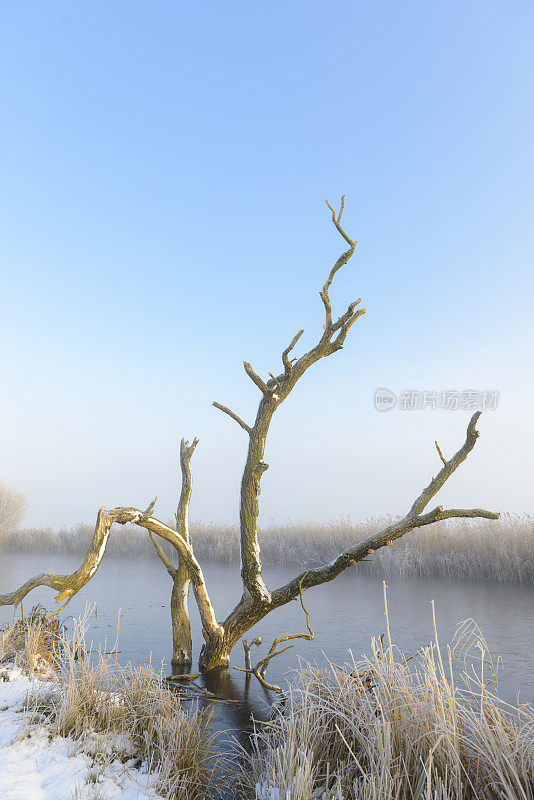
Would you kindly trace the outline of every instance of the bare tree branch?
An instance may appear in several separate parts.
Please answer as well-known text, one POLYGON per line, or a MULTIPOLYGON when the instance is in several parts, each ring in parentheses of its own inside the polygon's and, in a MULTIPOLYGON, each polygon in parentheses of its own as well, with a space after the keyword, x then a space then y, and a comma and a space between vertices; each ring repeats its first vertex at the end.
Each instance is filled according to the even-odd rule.
POLYGON ((354 316, 355 309, 361 303, 361 298, 358 298, 357 300, 350 304, 346 312, 341 316, 340 316, 336 322, 332 324, 332 330, 335 332, 348 323, 350 319, 354 316))
POLYGON ((95 573, 104 555, 111 527, 114 522, 119 521, 122 509, 116 509, 111 511, 101 508, 98 514, 93 538, 83 561, 79 568, 69 575, 63 575, 47 572, 38 575, 25 582, 21 587, 10 593, 0 595, 0 605, 13 605, 18 606, 29 592, 38 586, 47 586, 59 592, 54 601, 58 604, 64 600, 70 601, 91 578, 95 573))
MULTIPOLYGON (((268 666, 272 658, 289 648, 285 648, 281 651, 277 651, 277 647, 281 644, 294 639, 303 639, 311 641, 315 638, 315 635, 311 625, 309 612, 304 604, 302 592, 302 582, 299 583, 299 595, 302 608, 306 616, 306 623, 308 631, 308 634, 300 633, 281 636, 276 638, 273 642, 266 658, 261 663, 260 672, 263 678, 264 677, 268 666)), ((289 646, 293 647, 294 645, 289 646)))
POLYGON ((220 632, 221 627, 217 622, 214 610, 207 591, 204 577, 200 566, 189 543, 185 542, 180 535, 170 527, 153 517, 145 517, 135 509, 120 509, 132 518, 126 521, 132 521, 172 543, 178 552, 186 568, 192 583, 193 590, 201 618, 204 632, 208 635, 220 632))
POLYGON ((267 396, 271 394, 270 390, 266 383, 257 375, 248 362, 243 362, 244 368, 247 374, 260 390, 263 394, 267 396))
POLYGON ((249 646, 247 639, 243 637, 242 642, 244 651, 245 665, 245 670, 251 673, 252 669, 251 662, 250 653, 252 646, 259 646, 262 644, 262 640, 259 636, 252 640, 249 646))
POLYGON ((346 337, 350 329, 357 319, 366 313, 366 309, 358 309, 349 317, 347 321, 342 324, 340 332, 331 345, 332 352, 336 351, 342 348, 346 337))
POLYGON ((198 442, 196 437, 191 444, 186 440, 183 437, 180 444, 180 461, 182 476, 182 485, 178 507, 175 517, 177 530, 181 537, 189 544, 190 540, 188 522, 189 506, 192 489, 192 478, 191 474, 190 461, 198 442))
POLYGON ((316 569, 308 570, 271 594, 272 605, 276 607, 296 598, 301 588, 305 590, 314 586, 330 581, 350 566, 357 563, 383 546, 388 546, 411 530, 439 521, 454 517, 461 518, 478 518, 497 519, 500 514, 483 509, 445 509, 441 506, 426 514, 421 514, 427 504, 450 476, 465 459, 476 443, 479 434, 475 427, 481 413, 477 412, 473 416, 468 425, 465 443, 447 463, 415 502, 406 516, 384 529, 343 552, 328 564, 316 569))
POLYGON ((160 559, 164 565, 173 581, 176 577, 177 571, 176 569, 170 560, 166 555, 163 549, 150 530, 148 532, 149 536, 153 543, 157 553, 160 559))
POLYGON ((451 518, 483 518, 495 520, 499 518, 499 514, 481 508, 467 509, 444 509, 439 505, 436 509, 423 515, 420 515, 416 518, 418 522, 417 527, 421 527, 428 524, 438 521, 442 521, 451 518))
POLYGON ((482 412, 478 411, 472 417, 468 426, 466 440, 464 444, 450 460, 445 462, 444 466, 413 504, 410 513, 416 515, 421 513, 432 498, 441 488, 458 466, 464 461, 475 445, 480 432, 476 431, 476 424, 482 412))
POLYGON ((190 545, 171 527, 151 516, 145 516, 145 512, 129 507, 120 507, 110 510, 100 509, 93 539, 83 563, 77 571, 67 576, 50 573, 43 573, 29 580, 13 592, 0 595, 0 605, 18 605, 30 591, 40 585, 48 586, 60 592, 55 599, 56 604, 66 599, 70 600, 94 575, 104 555, 112 523, 124 524, 133 523, 142 527, 173 544, 183 561, 191 580, 204 631, 206 637, 222 634, 222 628, 218 623, 206 587, 203 573, 190 545))
POLYGON ((300 600, 302 608, 306 616, 306 622, 308 633, 285 634, 284 636, 278 637, 274 640, 267 655, 262 659, 253 667, 251 666, 250 651, 253 644, 259 645, 263 642, 259 636, 248 645, 247 640, 243 638, 243 645, 245 653, 245 669, 234 667, 237 671, 245 672, 248 675, 254 675, 263 687, 267 689, 278 693, 283 694, 283 690, 278 685, 268 683, 265 678, 267 669, 272 659, 292 648, 294 644, 288 645, 280 650, 276 650, 280 644, 297 639, 302 639, 310 641, 315 638, 315 634, 311 626, 310 619, 310 615, 304 603, 302 593, 302 588, 300 585, 300 600))
POLYGON ((282 356, 282 360, 285 370, 285 377, 288 378, 290 377, 292 369, 292 363, 289 358, 289 353, 293 350, 304 331, 302 328, 293 338, 288 347, 283 351, 282 356))
POLYGON ((437 441, 435 441, 435 446, 437 450, 439 456, 443 464, 446 465, 447 463, 446 459, 444 457, 437 441))
POLYGON ((328 200, 325 201, 332 213, 332 220, 335 226, 346 242, 350 245, 349 249, 340 256, 332 268, 320 294, 322 300, 325 308, 326 317, 325 326, 325 335, 327 335, 332 327, 332 310, 329 295, 329 289, 336 273, 351 257, 355 249, 357 242, 349 237, 339 224, 344 207, 345 195, 343 195, 341 201, 339 215, 336 220, 336 214, 335 210, 330 204, 328 200))
MULTIPOLYGON (((273 591, 268 602, 257 599, 251 599, 245 594, 223 623, 224 637, 223 651, 229 653, 234 645, 252 626, 256 624, 274 609, 298 598, 303 591, 332 580, 349 567, 359 562, 367 560, 380 548, 386 546, 394 546, 396 540, 412 530, 442 520, 453 518, 478 518, 497 519, 500 514, 484 509, 443 509, 442 505, 425 514, 417 513, 414 508, 422 510, 436 490, 436 482, 442 485, 466 457, 476 442, 478 434, 475 427, 479 415, 475 414, 469 423, 465 443, 447 464, 447 468, 430 485, 414 504, 406 516, 344 551, 329 563, 315 569, 309 569, 294 578, 285 585, 273 591)), ((210 664, 209 652, 204 656, 204 664, 210 664)))
POLYGON ((251 427, 240 418, 237 414, 227 407, 214 401, 212 404, 213 406, 222 411, 228 415, 233 419, 250 435, 251 431, 251 427))
POLYGON ((156 496, 153 501, 152 501, 144 512, 145 517, 146 516, 150 515, 154 508, 156 504, 158 498, 156 496))
MULTIPOLYGON (((191 582, 184 562, 178 554, 178 564, 175 568, 151 530, 147 530, 159 557, 173 581, 170 606, 172 627, 173 645, 172 663, 184 665, 191 663, 192 655, 192 646, 191 629, 188 608, 188 598, 191 582)), ((180 445, 181 488, 179 502, 175 516, 176 522, 176 532, 186 543, 190 544, 189 527, 188 523, 189 505, 192 488, 192 479, 190 461, 199 440, 195 438, 191 444, 182 438, 180 445)), ((154 507, 156 499, 142 515, 149 518, 154 507)))
MULTIPOLYGON (((192 643, 191 628, 188 609, 188 599, 191 583, 187 568, 182 558, 178 555, 178 565, 174 572, 170 606, 172 627, 173 644, 172 663, 184 666, 192 662, 192 643)), ((180 445, 181 488, 179 501, 175 517, 177 534, 190 546, 190 539, 188 519, 190 498, 192 490, 192 478, 190 464, 191 459, 198 442, 196 437, 191 444, 182 437, 180 445)), ((150 530, 149 535, 155 541, 150 530)))
POLYGON ((341 199, 340 208, 339 213, 336 220, 335 210, 326 198, 326 204, 332 213, 332 221, 336 227, 338 231, 343 237, 347 243, 351 246, 357 244, 357 240, 352 240, 340 226, 340 222, 341 218, 344 208, 346 196, 344 194, 341 199))

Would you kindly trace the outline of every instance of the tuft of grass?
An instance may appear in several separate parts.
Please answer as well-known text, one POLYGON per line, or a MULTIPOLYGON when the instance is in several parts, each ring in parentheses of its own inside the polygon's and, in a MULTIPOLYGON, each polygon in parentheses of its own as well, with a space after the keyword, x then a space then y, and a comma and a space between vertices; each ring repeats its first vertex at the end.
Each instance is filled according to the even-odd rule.
MULTIPOLYGON (((423 576, 511 582, 529 582, 534 580, 534 517, 527 515, 503 514, 499 520, 447 520, 410 533, 396 542, 395 546, 377 551, 370 560, 359 567, 363 572, 384 575, 399 575, 410 578, 423 576)), ((343 518, 326 524, 304 521, 294 524, 268 526, 260 530, 263 563, 284 565, 296 563, 317 564, 330 560, 341 551, 390 524, 393 517, 374 517, 355 523, 343 518)), ((93 534, 93 526, 80 524, 71 530, 29 529, 14 532, 0 547, 13 552, 58 552, 78 555, 85 553, 93 534)), ((240 562, 238 525, 207 525, 196 522, 190 525, 196 556, 201 560, 225 563, 240 562)), ((143 556, 157 558, 154 548, 146 532, 134 526, 115 527, 107 549, 111 556, 143 556)))
POLYGON ((332 664, 327 671, 302 663, 291 683, 285 701, 269 724, 257 725, 251 754, 243 753, 243 764, 239 779, 241 796, 250 800, 311 800, 387 800, 534 800, 534 714, 531 707, 507 705, 498 698, 498 676, 482 636, 472 619, 464 623, 454 644, 443 654, 438 641, 409 660, 397 648, 374 641, 369 659, 342 667, 332 664), (465 660, 460 678, 455 677, 453 662, 462 653, 465 660), (479 669, 474 671, 468 661, 472 653, 477 652, 479 669))
POLYGON ((27 675, 36 675, 40 677, 50 677, 58 668, 61 658, 65 630, 63 625, 57 617, 49 617, 45 608, 37 604, 26 616, 22 615, 20 619, 14 618, 12 622, 6 624, 0 628, 0 665, 10 662, 20 669, 27 675))

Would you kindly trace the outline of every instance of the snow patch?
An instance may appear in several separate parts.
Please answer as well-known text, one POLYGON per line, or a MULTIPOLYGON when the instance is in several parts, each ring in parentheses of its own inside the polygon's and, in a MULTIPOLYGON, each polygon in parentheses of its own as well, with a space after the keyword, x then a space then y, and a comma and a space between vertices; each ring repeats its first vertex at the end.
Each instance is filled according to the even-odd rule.
POLYGON ((147 776, 146 764, 137 769, 133 766, 134 746, 129 737, 121 737, 114 733, 107 735, 88 735, 82 752, 80 743, 68 738, 51 736, 45 725, 28 725, 31 714, 27 710, 27 700, 47 687, 45 682, 28 679, 17 668, 2 669, 8 679, 0 681, 0 800, 95 800, 164 800, 153 790, 155 775, 147 776), (128 760, 124 763, 116 760, 99 764, 95 756, 97 752, 109 756, 118 752, 128 760))

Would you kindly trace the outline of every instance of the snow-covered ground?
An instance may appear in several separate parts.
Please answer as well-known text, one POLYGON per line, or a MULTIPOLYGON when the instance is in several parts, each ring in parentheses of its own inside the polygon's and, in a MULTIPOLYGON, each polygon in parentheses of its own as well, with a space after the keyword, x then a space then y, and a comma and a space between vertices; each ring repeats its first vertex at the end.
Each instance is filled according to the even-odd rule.
POLYGON ((43 682, 29 679, 13 668, 3 669, 0 672, 8 677, 7 681, 0 679, 0 800, 162 800, 152 788, 156 777, 134 767, 134 758, 123 763, 117 759, 94 759, 88 751, 112 752, 116 748, 106 747, 106 738, 99 734, 98 740, 84 742, 84 752, 79 744, 72 739, 50 735, 45 725, 29 725, 30 713, 24 708, 27 697, 44 690, 43 682))

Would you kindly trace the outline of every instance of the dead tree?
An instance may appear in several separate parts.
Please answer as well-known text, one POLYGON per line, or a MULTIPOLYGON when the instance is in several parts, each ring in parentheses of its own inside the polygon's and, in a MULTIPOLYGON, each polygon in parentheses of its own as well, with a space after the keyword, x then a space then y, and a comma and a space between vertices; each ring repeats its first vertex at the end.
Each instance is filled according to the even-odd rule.
POLYGON ((56 602, 69 601, 94 575, 104 555, 112 524, 135 523, 147 530, 173 579, 174 611, 178 647, 173 649, 173 657, 182 648, 185 654, 190 653, 190 645, 183 647, 183 631, 187 617, 186 600, 186 584, 189 579, 201 618, 204 642, 199 659, 200 670, 206 671, 228 665, 232 649, 247 631, 273 610, 301 597, 301 593, 315 586, 331 581, 348 568, 413 530, 449 518, 498 518, 499 514, 482 509, 445 509, 440 505, 426 512, 428 504, 475 446, 479 433, 475 427, 481 412, 475 413, 468 424, 465 442, 448 461, 438 449, 442 467, 403 517, 386 528, 353 545, 323 566, 302 572, 286 584, 273 590, 263 580, 257 524, 261 478, 268 466, 263 459, 270 425, 277 408, 285 401, 298 381, 313 364, 341 350, 352 326, 365 311, 359 307, 360 300, 353 301, 340 317, 333 319, 329 290, 336 274, 352 257, 356 244, 340 225, 345 201, 343 196, 338 214, 328 203, 333 224, 348 246, 333 266, 320 293, 325 315, 323 332, 316 344, 299 358, 290 357, 304 331, 298 331, 282 354, 283 371, 265 380, 257 374, 248 362, 244 362, 245 371, 261 394, 255 421, 250 426, 231 409, 219 403, 213 404, 239 424, 248 436, 248 451, 241 485, 240 508, 240 531, 242 596, 224 621, 218 622, 187 528, 187 512, 191 488, 190 461, 196 442, 190 447, 183 443, 181 460, 183 483, 176 530, 152 516, 154 504, 144 511, 126 506, 110 510, 100 509, 92 543, 80 568, 68 576, 44 573, 31 579, 14 591, 0 596, 0 605, 19 603, 35 586, 46 585, 58 591, 56 602), (176 571, 157 543, 158 537, 170 542, 178 553, 181 572, 176 571))

